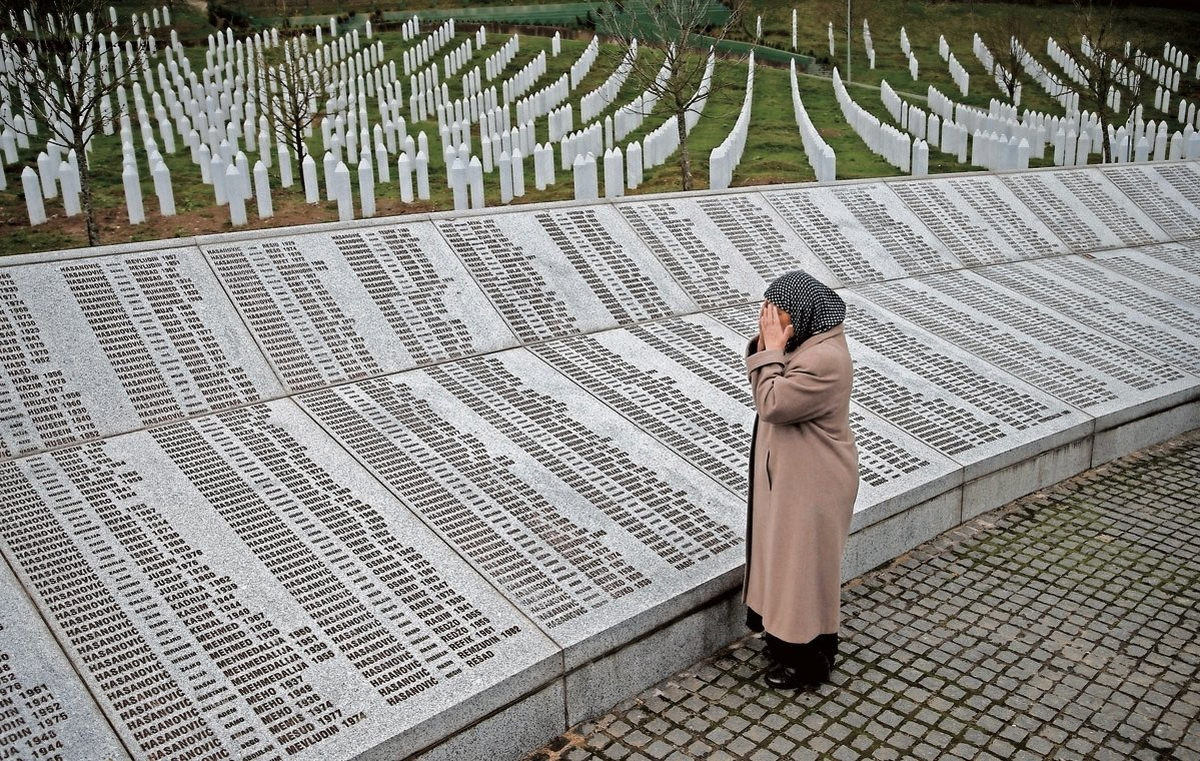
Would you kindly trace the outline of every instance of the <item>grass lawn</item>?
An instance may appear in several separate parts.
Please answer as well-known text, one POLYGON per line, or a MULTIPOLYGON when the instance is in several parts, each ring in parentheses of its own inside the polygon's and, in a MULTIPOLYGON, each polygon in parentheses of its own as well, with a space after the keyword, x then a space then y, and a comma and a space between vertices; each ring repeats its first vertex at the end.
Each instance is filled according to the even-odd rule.
MULTIPOLYGON (((1002 94, 971 51, 971 34, 990 15, 1013 12, 1015 7, 997 3, 954 4, 872 0, 868 12, 877 58, 877 69, 867 69, 860 18, 854 18, 852 97, 883 121, 891 121, 879 98, 878 83, 885 78, 905 99, 922 105, 929 84, 953 98, 982 107, 1002 94), (961 99, 937 50, 938 33, 945 34, 952 50, 971 75, 970 96, 961 99), (899 26, 904 25, 920 63, 919 79, 913 82, 899 44, 899 26)), ((143 152, 138 152, 147 223, 129 226, 120 177, 120 151, 116 136, 97 138, 91 160, 102 243, 112 243, 173 237, 231 230, 227 208, 214 205, 211 185, 204 185, 181 139, 177 154, 164 157, 171 171, 178 215, 161 217, 143 152)), ((814 180, 794 121, 787 68, 758 64, 752 118, 742 162, 734 172, 734 186, 814 180)), ((85 244, 82 217, 65 218, 60 199, 46 200, 49 223, 30 228, 20 187, 20 167, 36 163, 36 149, 21 151, 19 164, 6 167, 7 189, 0 191, 0 255, 79 246, 85 244)), ((798 84, 809 115, 836 154, 839 179, 896 175, 899 171, 871 153, 842 117, 827 76, 800 75, 798 84)), ((747 68, 743 59, 718 58, 713 95, 689 139, 694 189, 708 187, 708 153, 726 137, 742 104, 747 68)), ((430 140, 431 200, 407 205, 400 201, 392 156, 392 183, 376 183, 378 216, 452 208, 435 120, 407 125, 412 136, 423 130, 430 140)), ((249 228, 337 220, 335 203, 306 204, 299 183, 300 167, 292 167, 297 182, 289 189, 278 188, 278 166, 271 167, 275 217, 259 221, 253 199, 247 202, 249 228)), ((1136 8, 1130 11, 1142 34, 1158 41, 1147 49, 1161 53, 1162 41, 1186 42, 1185 31, 1196 31, 1200 13, 1136 8)), ((1016 12, 1034 14, 1041 41, 1028 47, 1042 64, 1057 70, 1045 53, 1045 33, 1053 34, 1062 45, 1070 42, 1070 6, 1020 6, 1016 12)), ((800 51, 828 57, 825 25, 837 4, 800 3, 800 51)), ((790 49, 790 3, 766 1, 754 4, 764 14, 764 43, 790 49)), ((579 128, 579 99, 609 77, 624 52, 607 43, 586 79, 570 95, 579 128)), ((548 58, 548 69, 531 92, 557 79, 582 52, 590 35, 576 31, 564 35, 560 56, 548 58)), ((574 195, 570 174, 556 167, 556 184, 539 193, 534 187, 532 157, 525 158, 526 196, 513 203, 569 199, 574 195)), ((680 174, 676 154, 663 165, 646 171, 639 193, 679 190, 680 174)), ((172 12, 183 39, 206 39, 206 17, 190 6, 178 5, 172 12)), ((519 53, 505 72, 511 75, 551 45, 548 38, 522 35, 519 53)), ((1032 83, 1025 83, 1022 106, 1061 114, 1059 105, 1032 83)), ((662 103, 621 143, 622 149, 671 118, 662 103)), ((399 60, 411 43, 403 43, 397 30, 377 32, 388 57, 399 60)), ((962 171, 975 168, 957 162, 953 156, 932 150, 930 172, 962 171)), ((487 46, 474 55, 466 71, 497 50, 509 35, 490 30, 487 46)), ((630 77, 605 115, 635 97, 643 85, 630 77)), ((485 193, 490 205, 499 201, 499 180, 496 172, 485 176, 485 193)), ((457 38, 439 52, 437 59, 474 33, 474 24, 461 23, 457 38)), ((1200 99, 1200 83, 1189 76, 1177 98, 1200 99)), ((654 69, 663 58, 659 50, 643 45, 640 53, 654 69)), ((202 46, 191 46, 186 53, 196 69, 204 59, 202 46)), ((835 48, 839 60, 845 55, 843 14, 835 48)), ((735 36, 750 39, 754 24, 753 13, 735 36)), ((1151 107, 1153 88, 1146 96, 1146 119, 1164 116, 1151 107)), ((452 97, 458 97, 462 71, 448 81, 452 97)), ((320 131, 315 128, 310 150, 320 157, 320 131)), ((538 121, 537 141, 547 140, 545 117, 538 121)), ((1168 123, 1172 130, 1180 128, 1171 114, 1168 123)), ((478 152, 478 131, 473 132, 473 148, 478 152)), ((117 6, 123 17, 131 6, 117 6)), ((247 152, 252 166, 258 155, 247 152)), ((408 96, 408 78, 401 77, 408 96)))

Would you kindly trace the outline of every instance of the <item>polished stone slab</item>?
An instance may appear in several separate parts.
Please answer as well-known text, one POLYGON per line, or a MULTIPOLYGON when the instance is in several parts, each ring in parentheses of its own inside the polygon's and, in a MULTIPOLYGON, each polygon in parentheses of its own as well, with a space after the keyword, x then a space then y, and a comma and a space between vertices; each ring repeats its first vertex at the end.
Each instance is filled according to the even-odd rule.
MULTIPOLYGON (((7 563, 0 562, 0 759, 94 759, 98 761, 128 761, 129 757, 25 593, 10 571, 7 563)), ((0 480, 5 469, 15 466, 0 463, 0 480)), ((55 561, 47 557, 44 562, 48 565, 55 561)))
POLYGON ((301 403, 411 510, 562 646, 564 668, 568 670, 649 631, 728 587, 743 557, 744 498, 707 479, 699 469, 618 415, 526 350, 519 349, 306 394, 301 403))
POLYGON ((1150 411, 1177 405, 1191 395, 1200 394, 1200 378, 1182 371, 1167 362, 1124 343, 1099 330, 1001 286, 973 272, 967 270, 864 286, 856 290, 871 302, 1097 418, 1097 427, 1108 427, 1150 411))
POLYGON ((175 757, 223 752, 234 758, 347 759, 406 755, 510 703, 558 675, 560 663, 553 645, 288 400, 280 400, 0 464, 0 488, 14 500, 0 530, 0 545, 133 757, 175 757))
POLYGON ((1104 166, 1100 172, 1138 206, 1173 239, 1200 237, 1200 200, 1187 183, 1200 184, 1200 171, 1193 164, 1104 166))
POLYGON ((170 420, 279 396, 282 390, 197 250, 187 248, 0 267, 0 457, 23 454, 115 434, 170 420))
POLYGON ((998 176, 987 175, 899 181, 887 183, 887 188, 896 194, 916 217, 967 267, 1002 262, 1031 259, 1066 252, 1068 246, 1056 236, 1013 193, 998 176))
POLYGON ((800 237, 803 242, 833 273, 843 286, 958 268, 962 264, 930 231, 928 227, 899 201, 888 187, 880 183, 863 183, 780 191, 767 191, 762 194, 800 237))
POLYGON ((1101 252, 1090 255, 1089 259, 1117 272, 1124 277, 1154 289, 1192 306, 1200 306, 1200 253, 1194 248, 1175 243, 1168 243, 1134 250, 1128 249, 1101 252))
POLYGON ((520 211, 437 220, 436 227, 511 329, 523 343, 602 329, 696 310, 696 306, 611 205, 598 205, 548 209, 534 212, 520 211))
POLYGON ((1104 266, 1075 256, 980 269, 980 274, 1063 314, 1068 315, 1191 374, 1200 374, 1200 344, 1197 340, 1200 309, 1162 292, 1131 280, 1104 266))
POLYGON ((1082 168, 1048 172, 1008 173, 1001 178, 1007 188, 1073 251, 1086 251, 1117 246, 1135 246, 1168 240, 1169 236, 1097 169, 1082 168))
POLYGON ((618 211, 650 251, 699 306, 707 308, 760 299, 768 283, 786 271, 801 268, 833 287, 839 284, 831 272, 756 193, 692 198, 675 198, 664 200, 631 200, 615 205, 618 211))
POLYGON ((1174 270, 1184 272, 1193 277, 1200 277, 1200 239, 1189 241, 1177 241, 1163 245, 1143 247, 1139 250, 1144 254, 1167 265, 1174 270))
POLYGON ((206 255, 266 355, 290 390, 296 391, 512 346, 517 341, 430 222, 420 222, 287 236, 202 244, 206 255))
POLYGON ((969 480, 1090 434, 1093 420, 1084 413, 880 308, 850 290, 841 294, 847 303, 845 327, 855 368, 853 399, 867 409, 964 466, 964 480, 969 480))
POLYGON ((741 354, 744 342, 739 336, 701 314, 655 322, 535 345, 529 350, 583 389, 734 493, 744 495, 747 489, 747 457, 754 411, 741 354))

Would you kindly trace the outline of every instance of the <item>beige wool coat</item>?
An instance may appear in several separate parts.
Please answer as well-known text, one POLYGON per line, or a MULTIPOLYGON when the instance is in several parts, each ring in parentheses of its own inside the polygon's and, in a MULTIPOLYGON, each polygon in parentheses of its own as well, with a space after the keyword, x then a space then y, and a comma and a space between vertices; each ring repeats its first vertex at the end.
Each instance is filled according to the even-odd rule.
POLYGON ((836 633, 840 625, 840 569, 859 483, 858 454, 849 422, 852 364, 842 325, 834 328, 809 338, 788 354, 780 350, 756 351, 758 336, 751 339, 746 352, 746 364, 757 414, 751 443, 745 568, 742 601, 762 616, 766 632, 791 643, 807 643, 820 633, 836 633))

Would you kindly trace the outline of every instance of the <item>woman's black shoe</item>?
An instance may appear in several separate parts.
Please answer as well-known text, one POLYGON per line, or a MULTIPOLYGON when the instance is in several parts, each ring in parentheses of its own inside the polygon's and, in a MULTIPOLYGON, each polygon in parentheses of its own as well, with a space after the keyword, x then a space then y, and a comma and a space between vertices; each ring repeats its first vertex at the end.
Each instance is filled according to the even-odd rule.
POLYGON ((776 689, 792 689, 813 690, 819 686, 820 681, 812 679, 812 675, 805 675, 795 668, 780 664, 776 664, 766 672, 764 680, 767 685, 776 689))

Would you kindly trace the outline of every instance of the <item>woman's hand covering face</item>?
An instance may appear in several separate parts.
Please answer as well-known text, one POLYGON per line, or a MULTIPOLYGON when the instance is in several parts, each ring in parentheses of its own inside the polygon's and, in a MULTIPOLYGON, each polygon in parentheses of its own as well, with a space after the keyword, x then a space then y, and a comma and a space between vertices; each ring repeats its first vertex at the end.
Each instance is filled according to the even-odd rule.
POLYGON ((781 318, 783 314, 775 305, 768 300, 764 300, 759 312, 759 333, 764 348, 768 350, 783 350, 793 333, 793 328, 790 323, 784 326, 781 318))

